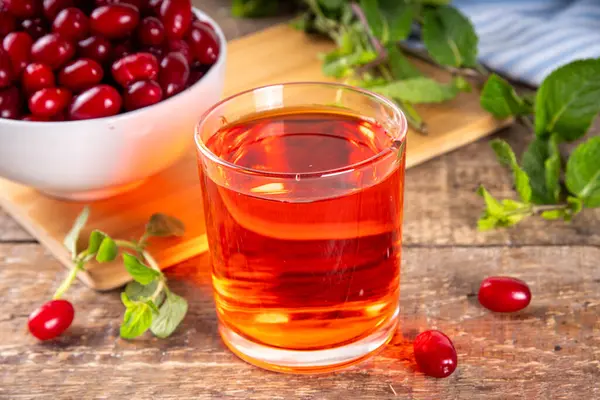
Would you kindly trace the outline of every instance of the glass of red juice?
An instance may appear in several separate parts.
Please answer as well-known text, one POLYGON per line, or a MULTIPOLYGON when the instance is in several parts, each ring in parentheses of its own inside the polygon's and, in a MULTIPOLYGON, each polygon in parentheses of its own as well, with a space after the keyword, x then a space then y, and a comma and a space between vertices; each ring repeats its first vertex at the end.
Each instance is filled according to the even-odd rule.
POLYGON ((260 367, 281 372, 308 373, 330 371, 359 362, 386 344, 394 334, 398 324, 405 157, 407 123, 403 114, 394 103, 374 93, 345 85, 325 83, 289 83, 258 88, 235 95, 217 104, 204 115, 196 131, 200 176, 212 265, 212 280, 221 337, 230 350, 243 359, 260 367))

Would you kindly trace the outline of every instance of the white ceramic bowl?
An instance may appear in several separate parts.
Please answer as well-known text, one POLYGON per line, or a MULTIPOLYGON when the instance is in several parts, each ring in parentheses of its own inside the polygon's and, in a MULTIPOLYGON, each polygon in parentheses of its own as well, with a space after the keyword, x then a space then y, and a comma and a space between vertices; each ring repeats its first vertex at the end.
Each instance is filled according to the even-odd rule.
POLYGON ((105 198, 135 187, 148 177, 159 172, 172 164, 192 146, 194 127, 204 112, 221 98, 224 84, 226 49, 226 38, 217 23, 201 11, 194 9, 197 17, 210 23, 214 28, 219 39, 220 53, 218 60, 205 76, 189 88, 166 100, 145 108, 105 118, 77 121, 53 122, 35 122, 0 119, 0 177, 31 186, 52 196, 81 201, 105 198))

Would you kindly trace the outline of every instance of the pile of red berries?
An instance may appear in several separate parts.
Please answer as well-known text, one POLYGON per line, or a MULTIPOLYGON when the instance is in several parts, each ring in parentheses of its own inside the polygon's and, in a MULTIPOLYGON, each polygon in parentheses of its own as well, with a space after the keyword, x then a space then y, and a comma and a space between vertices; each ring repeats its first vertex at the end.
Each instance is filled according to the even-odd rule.
POLYGON ((218 39, 211 25, 197 19, 192 11, 191 0, 0 0, 0 118, 42 121, 78 120, 104 117, 148 106, 175 95, 200 79, 217 60, 219 53, 218 39))

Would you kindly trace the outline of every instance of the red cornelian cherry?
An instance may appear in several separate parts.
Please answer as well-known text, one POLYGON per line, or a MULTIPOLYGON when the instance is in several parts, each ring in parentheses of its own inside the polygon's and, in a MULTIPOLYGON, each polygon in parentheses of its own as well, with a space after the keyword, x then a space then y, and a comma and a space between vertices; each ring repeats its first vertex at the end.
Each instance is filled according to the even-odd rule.
POLYGON ((154 81, 139 81, 129 85, 124 94, 124 105, 126 110, 130 111, 145 107, 160 102, 162 99, 162 90, 160 85, 154 81))
POLYGON ((163 90, 165 97, 170 97, 185 89, 190 73, 190 67, 184 55, 178 52, 171 52, 164 57, 160 65, 160 71, 158 77, 158 81, 163 90))
POLYGON ((192 26, 187 41, 195 58, 203 64, 214 64, 219 56, 219 48, 215 34, 199 21, 195 21, 192 26))
POLYGON ((15 30, 17 26, 17 22, 14 16, 0 6, 0 37, 3 37, 9 33, 15 30))
POLYGON ((112 56, 112 46, 110 42, 102 36, 97 35, 93 35, 78 42, 77 47, 78 56, 82 57, 92 59, 102 64, 110 60, 112 56))
POLYGON ((167 40, 166 49, 169 52, 178 52, 184 55, 189 65, 191 65, 193 61, 193 56, 191 52, 190 48, 186 41, 178 39, 167 40))
POLYGON ((122 100, 120 94, 116 89, 108 85, 102 84, 93 87, 76 96, 73 100, 69 108, 68 118, 72 120, 79 120, 106 117, 117 114, 121 110, 122 100))
POLYGON ((43 36, 36 41, 34 43, 31 49, 31 59, 35 62, 43 63, 50 66, 51 68, 56 69, 64 64, 73 57, 75 50, 73 45, 56 33, 52 33, 43 36))
POLYGON ((2 46, 4 50, 8 53, 12 62, 13 71, 16 76, 19 76, 29 62, 33 40, 26 32, 11 32, 3 39, 2 46))
POLYGON ((157 46, 162 44, 165 40, 165 36, 164 27, 162 23, 158 18, 154 17, 145 17, 141 22, 137 29, 138 40, 139 40, 141 44, 148 46, 157 46))
POLYGON ((22 99, 20 91, 15 87, 13 86, 5 89, 0 89, 0 118, 13 119, 18 119, 21 114, 22 99))
POLYGON ((182 39, 188 31, 192 20, 191 0, 163 0, 160 10, 160 16, 164 26, 166 36, 170 39, 182 39))
POLYGON ((112 4, 99 7, 93 10, 90 16, 90 28, 93 33, 102 35, 110 39, 116 39, 125 37, 131 33, 137 26, 139 22, 139 13, 137 8, 129 4, 112 4))
POLYGON ((15 16, 19 18, 30 18, 38 14, 40 10, 38 0, 3 0, 4 3, 8 11, 15 16))
POLYGON ((438 378, 443 378, 447 377, 453 373, 457 366, 457 353, 451 340, 446 335, 439 331, 435 330, 429 330, 419 334, 416 338, 413 344, 415 359, 419 367, 426 375, 438 378))
POLYGON ((88 17, 80 10, 77 8, 72 7, 61 10, 57 15, 52 25, 53 31, 70 40, 80 40, 85 38, 89 30, 89 24, 88 17))
POLYGON ((21 120, 25 121, 29 121, 44 122, 52 121, 52 119, 50 118, 37 116, 33 114, 29 114, 22 117, 21 120))
POLYGON ((65 300, 60 299, 49 301, 36 310, 29 316, 28 327, 31 334, 39 340, 50 340, 62 334, 71 324, 74 318, 74 309, 71 303, 65 300))
POLYGON ((135 52, 133 43, 130 39, 126 39, 126 40, 116 43, 113 49, 112 58, 113 62, 121 59, 126 56, 133 54, 135 52))
POLYGON ((62 88, 45 88, 39 90, 32 95, 29 100, 29 109, 34 115, 42 117, 53 117, 65 109, 69 103, 72 96, 69 90, 62 88))
POLYGON ((157 77, 159 68, 157 60, 155 56, 149 53, 143 53, 141 52, 125 56, 112 64, 112 73, 113 77, 121 86, 126 87, 134 81, 143 80, 153 80, 157 77))
POLYGON ((66 64, 58 74, 58 80, 59 84, 75 92, 82 91, 98 84, 99 84, 103 77, 104 73, 100 64, 91 59, 80 58, 66 64))
POLYGON ((75 6, 74 0, 43 0, 43 8, 44 14, 49 21, 53 21, 59 12, 64 9, 75 6))
POLYGON ((32 63, 27 65, 21 77, 22 87, 26 93, 33 93, 41 89, 55 86, 55 77, 51 68, 45 64, 37 63, 32 63))
POLYGON ((14 74, 12 61, 8 53, 0 48, 0 88, 4 88, 10 86, 15 78, 15 74, 14 74))
POLYGON ((499 277, 489 277, 483 280, 480 286, 478 295, 478 299, 481 305, 490 310, 496 312, 515 312, 523 309, 528 306, 531 300, 531 293, 528 285, 524 282, 516 278, 497 276, 499 277))
POLYGON ((49 31, 48 26, 45 20, 41 18, 34 18, 32 19, 26 19, 21 22, 21 26, 23 30, 31 36, 33 40, 36 40, 47 34, 49 31))

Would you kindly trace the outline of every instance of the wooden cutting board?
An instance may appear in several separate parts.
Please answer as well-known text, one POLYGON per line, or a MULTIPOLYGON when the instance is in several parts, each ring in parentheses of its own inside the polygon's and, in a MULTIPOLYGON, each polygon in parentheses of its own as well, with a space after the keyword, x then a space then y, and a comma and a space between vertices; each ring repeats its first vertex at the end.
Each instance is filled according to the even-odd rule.
MULTIPOLYGON (((149 179, 142 185, 131 192, 91 204, 91 216, 87 228, 81 236, 86 237, 91 229, 100 229, 116 238, 126 239, 139 237, 149 216, 155 212, 164 212, 180 218, 187 226, 186 236, 178 239, 155 239, 150 248, 163 269, 207 251, 208 247, 204 228, 201 196, 197 173, 195 150, 191 147, 189 153, 171 168, 149 179)), ((331 42, 311 39, 287 26, 282 25, 230 42, 228 53, 225 95, 231 95, 243 90, 267 84, 295 81, 330 81, 322 75, 318 53, 331 49, 331 42)), ((430 133, 426 136, 409 132, 407 166, 413 166, 486 136, 506 123, 494 119, 479 108, 478 93, 461 93, 456 100, 440 105, 419 107, 419 111, 427 122, 430 133)), ((30 188, 0 179, 0 205, 46 246, 52 254, 66 266, 72 268, 68 253, 62 245, 62 241, 82 207, 81 203, 63 201, 47 197, 30 188)), ((129 277, 119 262, 109 264, 90 264, 88 270, 78 275, 84 283, 97 290, 113 289, 128 282, 129 277)), ((430 66, 418 64, 442 80, 451 79, 447 74, 430 66)))

